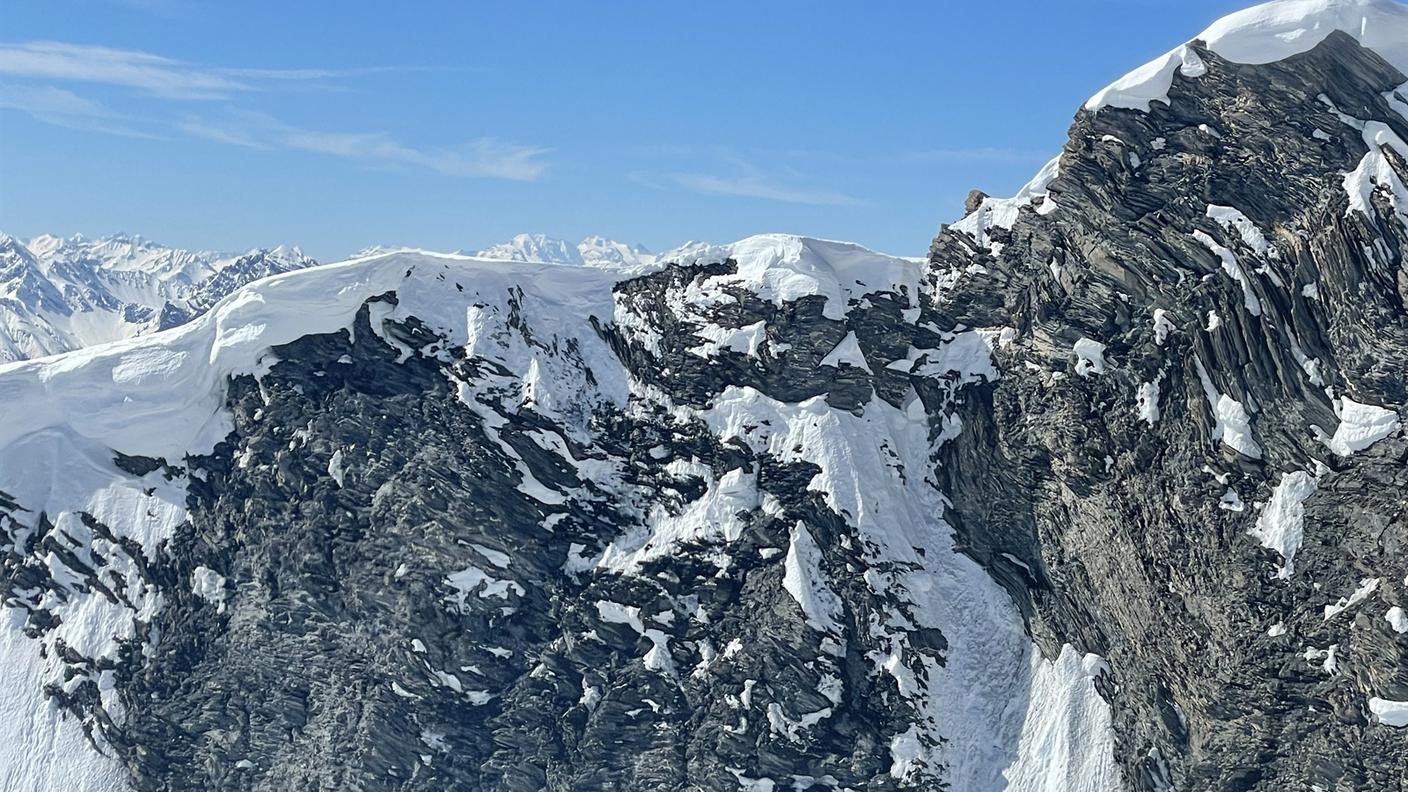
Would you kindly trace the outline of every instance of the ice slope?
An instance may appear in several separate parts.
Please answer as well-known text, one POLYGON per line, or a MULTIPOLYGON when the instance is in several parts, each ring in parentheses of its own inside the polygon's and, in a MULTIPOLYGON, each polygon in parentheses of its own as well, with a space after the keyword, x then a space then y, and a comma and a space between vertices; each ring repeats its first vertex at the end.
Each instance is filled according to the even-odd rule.
MULTIPOLYGON (((279 275, 245 286, 202 317, 174 330, 37 360, 0 365, 0 490, 56 520, 76 523, 80 511, 103 516, 152 553, 183 517, 183 480, 125 478, 104 463, 114 451, 173 460, 209 451, 232 426, 224 410, 225 383, 231 375, 258 374, 272 363, 270 348, 305 336, 348 327, 366 299, 395 291, 397 305, 377 304, 380 319, 416 317, 445 339, 519 379, 542 413, 567 424, 571 406, 584 400, 621 408, 662 398, 629 378, 590 321, 624 317, 612 292, 622 272, 402 251, 279 275), (512 302, 537 337, 574 342, 597 376, 594 383, 570 380, 523 346, 503 342, 501 320, 512 302)), ((875 400, 862 416, 830 407, 821 399, 786 405, 745 389, 730 389, 699 417, 719 436, 817 465, 821 472, 810 486, 838 512, 852 517, 869 543, 877 570, 870 583, 911 606, 921 626, 943 629, 951 648, 949 663, 918 678, 906 669, 901 616, 875 628, 895 635, 889 650, 873 656, 877 673, 891 675, 920 718, 890 746, 895 778, 921 779, 940 769, 963 788, 1104 792, 1116 786, 1108 708, 1092 685, 1099 668, 1062 657, 1045 661, 1023 632, 1021 618, 1003 590, 973 561, 956 552, 943 515, 945 497, 923 472, 933 449, 929 423, 917 399, 904 411, 875 400)), ((714 276, 677 307, 682 311, 722 300, 739 288, 781 305, 808 296, 824 296, 826 317, 841 318, 876 290, 919 295, 924 265, 871 252, 854 244, 766 234, 699 254, 733 258, 737 272, 714 276)), ((43 667, 30 677, 0 676, 4 704, 23 716, 0 726, 0 745, 45 762, 21 765, 21 787, 52 788, 39 766, 80 762, 66 789, 97 790, 115 786, 100 760, 67 758, 78 738, 71 723, 37 733, 20 725, 46 711, 32 684, 58 671, 43 667)), ((46 641, 65 640, 101 658, 132 632, 132 614, 76 592, 69 602, 52 604, 66 628, 46 641)), ((960 384, 998 375, 988 362, 976 366, 966 333, 957 335, 963 353, 933 372, 960 384)), ((825 581, 809 554, 798 550, 784 585, 791 591, 825 592, 825 581)), ((4 622, 4 647, 32 670, 12 623, 4 622)), ((698 523, 673 526, 679 534, 698 534, 717 519, 704 510, 698 523)), ((719 482, 719 497, 736 499, 748 482, 719 482)), ((137 599, 143 608, 161 608, 159 593, 145 589, 137 599)))
MULTIPOLYGON (((1394 0, 1275 0, 1221 18, 1195 37, 1222 58, 1238 63, 1259 64, 1275 62, 1312 49, 1336 30, 1348 33, 1403 72, 1408 74, 1408 7, 1394 0)), ((1168 103, 1168 92, 1176 70, 1189 79, 1201 76, 1207 68, 1185 44, 1131 72, 1095 94, 1084 107, 1092 113, 1110 107, 1148 111, 1152 102, 1168 103)))

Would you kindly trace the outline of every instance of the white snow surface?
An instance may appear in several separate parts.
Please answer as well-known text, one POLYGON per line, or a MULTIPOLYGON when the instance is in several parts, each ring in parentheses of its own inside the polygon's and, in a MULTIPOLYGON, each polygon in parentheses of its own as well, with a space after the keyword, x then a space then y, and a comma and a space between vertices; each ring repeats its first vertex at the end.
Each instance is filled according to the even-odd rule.
POLYGON ((1247 277, 1244 273, 1235 254, 1230 250, 1218 243, 1210 236, 1202 231, 1194 231, 1194 237, 1219 258, 1223 271, 1239 285, 1243 294, 1244 306, 1248 312, 1254 316, 1259 316, 1261 312, 1260 302, 1256 296, 1247 277))
POLYGON ((1408 727, 1408 701, 1402 701, 1390 700, 1372 696, 1369 700, 1370 709, 1380 724, 1396 728, 1408 727))
POLYGON ((1332 618, 1363 601, 1373 594, 1382 582, 1380 578, 1364 578, 1359 587, 1350 595, 1342 598, 1333 605, 1325 605, 1322 618, 1327 621, 1332 618))
POLYGON ((199 597, 218 606, 223 613, 226 596, 225 586, 227 580, 216 571, 202 565, 195 568, 192 574, 192 591, 199 597))
POLYGON ((1175 70, 1180 71, 1185 77, 1194 78, 1206 73, 1206 66, 1191 47, 1183 45, 1125 75, 1093 96, 1084 107, 1092 112, 1104 107, 1118 107, 1148 112, 1153 101, 1167 103, 1167 94, 1172 85, 1175 70))
POLYGON ((1408 616, 1402 608, 1398 606, 1393 606, 1386 612, 1385 617, 1394 631, 1399 634, 1408 633, 1408 616))
MULTIPOLYGON (((413 314, 448 336, 453 344, 468 345, 479 336, 481 312, 466 308, 477 300, 504 307, 510 286, 521 286, 545 305, 544 320, 556 315, 556 325, 572 325, 573 335, 590 336, 579 328, 585 316, 611 316, 610 288, 616 276, 599 270, 480 260, 461 256, 420 252, 401 252, 275 276, 245 287, 190 324, 163 333, 80 350, 55 358, 0 364, 0 450, 44 430, 62 430, 95 445, 134 454, 178 460, 188 453, 208 453, 230 427, 222 409, 224 380, 231 375, 256 373, 267 360, 268 349, 310 334, 331 332, 349 326, 360 305, 371 296, 396 290, 402 304, 388 318, 413 314), (456 281, 466 288, 462 295, 452 286, 456 281)), ((603 344, 597 351, 609 355, 603 344)))
POLYGON ((1176 329, 1171 320, 1168 319, 1168 313, 1165 309, 1157 308, 1153 310, 1153 319, 1152 323, 1155 334, 1156 344, 1162 346, 1171 332, 1176 329))
POLYGON ((859 300, 867 293, 904 287, 917 295, 925 266, 912 261, 876 253, 852 243, 814 239, 781 234, 767 234, 747 238, 724 248, 728 256, 738 261, 738 273, 712 278, 707 286, 737 285, 779 305, 807 296, 818 295, 827 298, 823 313, 827 318, 842 319, 848 311, 850 300, 859 300))
POLYGON ((992 228, 1010 229, 1018 218, 1021 208, 1034 205, 1038 213, 1047 214, 1055 210, 1057 205, 1051 197, 1048 188, 1059 175, 1059 155, 1046 163, 1036 175, 1013 196, 1008 198, 985 197, 977 209, 952 225, 954 229, 969 233, 983 248, 992 246, 988 233, 992 228))
POLYGON ((1300 546, 1303 538, 1304 502, 1316 492, 1318 479, 1305 471, 1283 473, 1270 498, 1263 508, 1255 526, 1250 532, 1263 546, 1276 551, 1285 561, 1277 576, 1287 579, 1293 571, 1294 557, 1300 546))
POLYGON ((1251 418, 1243 404, 1229 395, 1221 393, 1216 389, 1200 359, 1194 357, 1195 366, 1214 418, 1213 436, 1223 444, 1242 455, 1254 459, 1260 459, 1262 452, 1260 446, 1255 442, 1251 418))
MULTIPOLYGON (((1236 63, 1261 64, 1283 60, 1314 48, 1337 29, 1349 34, 1403 72, 1408 73, 1408 7, 1393 0, 1274 0, 1221 18, 1195 37, 1220 57, 1236 63)), ((1175 71, 1181 70, 1184 78, 1195 79, 1207 70, 1200 58, 1190 64, 1191 49, 1184 44, 1129 73, 1094 95, 1084 106, 1090 113, 1109 107, 1148 111, 1152 102, 1167 103, 1175 71)))
POLYGON ((1089 338, 1083 337, 1076 341, 1073 347, 1073 352, 1077 357, 1075 372, 1083 378, 1087 378, 1092 374, 1100 375, 1105 372, 1104 352, 1106 348, 1104 344, 1089 338))
POLYGON ((1160 388, 1157 382, 1143 382, 1136 388, 1136 414, 1140 420, 1145 421, 1151 428, 1157 423, 1161 414, 1159 404, 1160 388))
POLYGON ((1279 257, 1279 253, 1267 240, 1263 231, 1241 211, 1233 207, 1216 205, 1209 205, 1206 211, 1206 216, 1214 220, 1230 231, 1235 230, 1244 242, 1256 253, 1274 258, 1279 257))
POLYGON ((1363 450, 1398 431, 1400 424, 1398 414, 1390 409, 1357 402, 1345 395, 1335 400, 1336 413, 1340 421, 1333 436, 1328 440, 1327 445, 1337 455, 1346 457, 1363 450))
POLYGON ((811 626, 815 629, 825 632, 840 632, 836 620, 842 609, 839 599, 830 588, 820 567, 821 553, 806 526, 798 522, 791 530, 788 552, 784 562, 784 587, 801 608, 811 626))
POLYGON ((861 369, 869 373, 873 373, 862 352, 855 332, 851 331, 820 361, 819 366, 839 367, 846 365, 861 369))
POLYGON ((1053 662, 1033 655, 1031 702, 1030 711, 1040 713, 1042 717, 1029 717, 1022 727, 1020 759, 1004 774, 1011 792, 1103 792, 1120 788, 1121 779, 1112 751, 1090 751, 1085 747, 1113 740, 1113 728, 1109 709, 1095 689, 1093 681, 1104 668, 1103 660, 1093 655, 1082 656, 1067 644, 1053 662))
POLYGON ((0 668, 4 669, 0 690, 0 790, 62 790, 74 792, 119 792, 128 789, 125 769, 115 758, 98 753, 88 743, 81 724, 44 695, 43 686, 61 678, 64 666, 52 650, 41 657, 41 643, 26 638, 22 631, 25 621, 24 610, 17 608, 0 608, 0 668))

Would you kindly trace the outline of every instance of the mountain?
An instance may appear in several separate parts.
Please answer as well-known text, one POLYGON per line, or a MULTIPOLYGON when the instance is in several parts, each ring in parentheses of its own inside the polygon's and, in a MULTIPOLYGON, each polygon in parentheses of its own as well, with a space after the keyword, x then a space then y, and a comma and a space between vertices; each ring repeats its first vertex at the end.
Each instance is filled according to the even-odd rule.
POLYGON ((627 268, 639 268, 652 264, 655 259, 645 247, 617 242, 600 236, 589 236, 575 246, 566 241, 539 234, 519 234, 510 241, 481 250, 476 255, 481 258, 514 261, 551 263, 564 265, 627 268))
POLYGON ((610 240, 600 236, 590 236, 578 243, 577 248, 584 262, 590 266, 613 267, 640 267, 654 263, 654 257, 646 247, 638 245, 631 245, 610 240))
MULTIPOLYGON (((0 787, 20 789, 773 790, 1401 790, 1408 766, 1408 526, 1400 493, 1407 484, 1408 240, 1408 11, 1387 0, 1281 0, 1236 14, 1095 95, 1076 115, 1063 152, 1014 198, 974 197, 970 214, 939 232, 925 261, 886 257, 853 244, 774 234, 668 253, 646 271, 397 251, 276 275, 246 285, 179 329, 0 368, 0 567, 8 594, 0 617, 0 787)), ((34 256, 3 245, 7 289, 44 301, 34 256)))
POLYGON ((317 264, 294 246, 252 250, 239 256, 168 248, 136 236, 121 234, 91 240, 81 236, 65 238, 43 235, 24 243, 0 233, 0 351, 0 362, 43 356, 173 327, 208 309, 223 296, 256 279, 317 264))

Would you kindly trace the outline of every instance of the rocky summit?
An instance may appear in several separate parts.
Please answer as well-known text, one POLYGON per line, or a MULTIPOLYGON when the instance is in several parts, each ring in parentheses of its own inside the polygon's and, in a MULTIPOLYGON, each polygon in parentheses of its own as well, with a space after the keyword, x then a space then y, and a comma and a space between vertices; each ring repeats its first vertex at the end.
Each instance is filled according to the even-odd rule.
POLYGON ((915 790, 1057 792, 1408 789, 1408 442, 1401 423, 1408 400, 1408 8, 1387 0, 1280 0, 1232 16, 1098 93, 1078 111, 1063 151, 1013 199, 973 193, 967 216, 940 231, 926 260, 890 258, 851 244, 775 234, 685 249, 633 267, 571 266, 403 251, 277 274, 238 288, 174 330, 0 368, 0 790, 915 790))

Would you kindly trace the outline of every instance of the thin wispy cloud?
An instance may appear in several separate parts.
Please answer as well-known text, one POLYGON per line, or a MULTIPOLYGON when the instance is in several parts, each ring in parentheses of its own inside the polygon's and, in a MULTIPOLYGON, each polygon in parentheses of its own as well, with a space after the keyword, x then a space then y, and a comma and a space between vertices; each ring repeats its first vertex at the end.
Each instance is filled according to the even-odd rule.
POLYGON ((94 131, 129 137, 154 138, 158 136, 127 125, 120 115, 107 106, 58 87, 41 85, 0 85, 0 108, 18 110, 46 123, 67 128, 94 131))
POLYGON ((544 157, 551 151, 547 148, 517 144, 486 137, 473 140, 454 148, 424 149, 407 145, 384 133, 320 131, 292 126, 262 114, 245 114, 237 118, 223 122, 189 118, 180 124, 181 130, 190 135, 221 143, 265 150, 279 149, 310 152, 361 161, 368 164, 395 165, 424 168, 450 176, 492 178, 521 181, 532 181, 542 177, 549 166, 544 157))
POLYGON ((752 198, 789 203, 812 205, 856 205, 860 203, 858 199, 837 191, 799 188, 775 183, 759 176, 727 177, 702 174, 670 174, 670 180, 684 188, 701 193, 752 198))
POLYGON ((197 119, 188 119, 178 123, 178 128, 189 136, 204 139, 213 142, 262 150, 270 150, 274 147, 263 142, 241 130, 231 126, 224 126, 197 119))
POLYGON ((748 198, 795 204, 822 206, 862 205, 863 201, 842 191, 815 186, 802 170, 779 160, 790 158, 777 152, 767 152, 768 169, 755 165, 754 150, 746 154, 729 147, 659 146, 654 152, 678 159, 712 159, 710 167, 648 171, 639 171, 629 174, 630 180, 656 190, 682 190, 703 194, 748 198))
POLYGON ((250 90, 251 86, 233 78, 171 59, 144 52, 48 41, 0 45, 0 75, 39 80, 94 83, 133 88, 171 99, 202 100, 225 98, 233 92, 250 90))
POLYGON ((272 68, 204 66, 141 51, 50 41, 0 43, 0 75, 47 81, 91 83, 135 89, 169 99, 186 100, 219 100, 236 94, 266 89, 265 83, 295 83, 318 82, 386 73, 424 70, 418 67, 383 66, 342 69, 310 68, 276 69, 272 68))
POLYGON ((247 107, 272 85, 327 85, 327 81, 390 72, 417 70, 400 67, 362 67, 349 69, 233 67, 202 66, 146 52, 50 41, 0 44, 0 108, 18 110, 49 124, 126 136, 153 137, 176 134, 249 149, 299 151, 337 157, 372 165, 422 168, 449 176, 531 181, 541 178, 547 171, 547 148, 504 141, 486 135, 454 147, 426 148, 407 143, 381 132, 312 130, 288 124, 247 107), (108 89, 104 95, 119 105, 148 97, 141 112, 124 113, 61 86, 74 84, 88 85, 90 90, 108 89), (196 105, 216 109, 196 115, 174 109, 196 105), (157 102, 157 112, 151 112, 150 103, 157 102))
POLYGON ((428 67, 400 66, 376 66, 339 69, 299 68, 283 69, 253 68, 220 68, 213 70, 218 74, 231 77, 278 81, 312 81, 359 77, 379 74, 433 71, 428 67))

